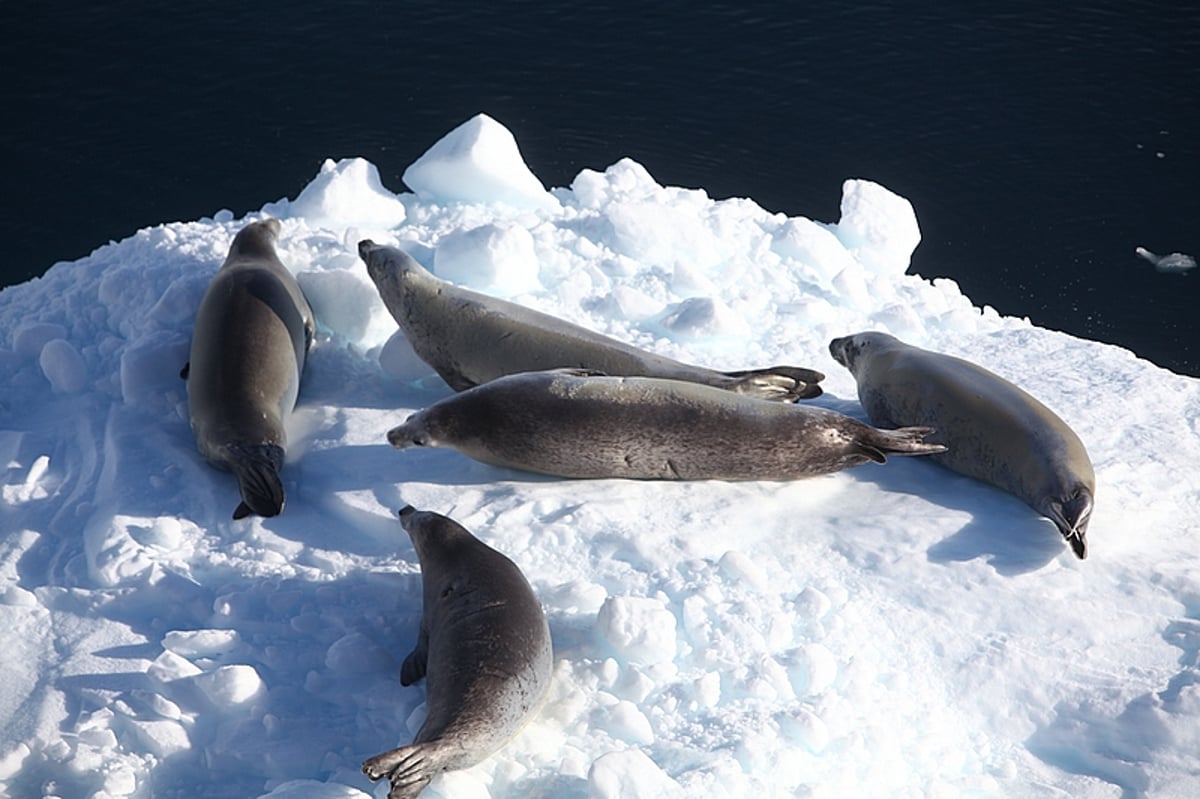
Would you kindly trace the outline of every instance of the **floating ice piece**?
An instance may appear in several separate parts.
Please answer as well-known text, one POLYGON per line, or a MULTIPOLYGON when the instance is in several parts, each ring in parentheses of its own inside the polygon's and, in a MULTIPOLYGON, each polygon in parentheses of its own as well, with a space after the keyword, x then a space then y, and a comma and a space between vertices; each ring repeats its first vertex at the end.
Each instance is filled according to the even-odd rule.
POLYGON ((1158 271, 1166 273, 1183 273, 1197 266, 1197 262, 1194 257, 1182 253, 1176 252, 1161 256, 1154 253, 1138 245, 1135 249, 1136 254, 1153 264, 1158 271))
POLYGON ((423 200, 436 202, 455 201, 471 203, 502 203, 521 209, 555 209, 560 205, 523 161, 515 138, 503 125, 485 114, 478 114, 443 136, 403 173, 403 181, 423 200))
POLYGON ((290 213, 294 216, 304 217, 310 226, 343 227, 348 224, 384 229, 394 228, 406 220, 406 211, 402 202, 382 185, 377 167, 363 158, 345 158, 335 162, 331 159, 325 160, 319 173, 290 205, 290 213))

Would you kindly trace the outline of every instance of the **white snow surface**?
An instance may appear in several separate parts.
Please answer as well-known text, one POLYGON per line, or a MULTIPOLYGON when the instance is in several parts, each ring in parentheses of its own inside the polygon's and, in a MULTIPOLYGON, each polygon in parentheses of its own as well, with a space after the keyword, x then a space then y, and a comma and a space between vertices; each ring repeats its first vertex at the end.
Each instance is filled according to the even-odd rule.
POLYGON ((910 203, 866 179, 844 183, 841 219, 828 223, 770 213, 748 199, 712 200, 704 191, 659 185, 641 165, 626 159, 543 193, 505 128, 482 115, 447 135, 405 174, 416 194, 384 188, 373 165, 356 158, 327 164, 296 199, 266 203, 259 213, 156 225, 0 293, 0 759, 0 795, 15 797, 383 797, 359 771, 362 759, 411 740, 424 715, 425 686, 400 687, 399 665, 416 641, 422 599, 416 554, 394 515, 405 502, 449 515, 519 564, 542 600, 552 629, 556 666, 546 702, 517 737, 477 767, 435 778, 425 797, 1185 797, 1200 793, 1200 381, 1167 372, 1117 347, 1075 338, 973 306, 953 282, 904 274, 920 234, 910 203), (872 328, 980 363, 1037 395, 1075 428, 1091 453, 1098 482, 1088 561, 1076 561, 1051 524, 1012 496, 914 457, 792 483, 577 481, 546 478, 476 463, 450 450, 393 451, 384 431, 451 390, 405 347, 355 252, 366 236, 401 246, 454 281, 493 292, 678 359, 731 370, 788 363, 826 371, 826 394, 812 403, 864 418, 851 376, 828 355, 831 338, 872 328), (282 219, 279 256, 297 275, 319 319, 282 474, 289 497, 282 516, 232 521, 236 482, 201 461, 188 426, 183 367, 197 304, 237 230, 265 214, 282 219))

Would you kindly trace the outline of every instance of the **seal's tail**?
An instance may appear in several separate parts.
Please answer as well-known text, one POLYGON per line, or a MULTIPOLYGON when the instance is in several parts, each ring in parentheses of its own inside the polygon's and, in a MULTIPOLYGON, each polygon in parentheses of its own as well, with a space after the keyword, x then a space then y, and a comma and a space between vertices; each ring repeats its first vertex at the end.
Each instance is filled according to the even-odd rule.
POLYGON ((283 509, 285 500, 284 490, 278 474, 283 462, 284 452, 282 447, 270 444, 254 445, 230 444, 226 446, 227 460, 237 479, 243 500, 234 511, 233 518, 240 519, 251 514, 267 517, 277 516, 283 509))
POLYGON ((941 444, 928 443, 923 440, 925 436, 933 432, 933 427, 913 426, 890 430, 883 430, 876 428, 870 428, 870 433, 859 442, 860 453, 877 463, 886 463, 886 455, 923 455, 934 454, 946 451, 947 447, 941 444))
POLYGON ((722 373, 727 377, 735 379, 728 388, 739 393, 771 401, 789 402, 816 397, 823 393, 818 383, 826 377, 823 373, 810 369, 783 365, 762 369, 727 372, 722 373))

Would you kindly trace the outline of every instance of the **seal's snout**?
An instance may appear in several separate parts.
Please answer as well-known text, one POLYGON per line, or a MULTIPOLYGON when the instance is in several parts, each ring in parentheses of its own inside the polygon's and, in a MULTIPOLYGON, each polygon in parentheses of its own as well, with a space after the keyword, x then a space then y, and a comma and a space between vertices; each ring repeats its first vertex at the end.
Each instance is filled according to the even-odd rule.
POLYGON ((846 366, 845 355, 845 345, 846 339, 842 337, 833 339, 829 345, 829 351, 832 357, 841 365, 846 366))
POLYGON ((413 445, 408 435, 407 430, 405 425, 401 425, 388 431, 387 435, 387 439, 390 445, 398 449, 404 449, 413 445))
POLYGON ((429 434, 425 431, 412 426, 414 416, 410 416, 405 423, 388 431, 387 438, 390 445, 398 449, 406 449, 412 447, 418 447, 429 446, 431 443, 429 434))
POLYGON ((407 504, 397 512, 401 526, 405 531, 410 533, 410 538, 412 533, 412 528, 416 521, 415 517, 418 513, 417 509, 407 504))
POLYGON ((372 239, 364 239, 359 241, 357 248, 359 256, 365 263, 368 254, 372 248, 376 246, 372 239))

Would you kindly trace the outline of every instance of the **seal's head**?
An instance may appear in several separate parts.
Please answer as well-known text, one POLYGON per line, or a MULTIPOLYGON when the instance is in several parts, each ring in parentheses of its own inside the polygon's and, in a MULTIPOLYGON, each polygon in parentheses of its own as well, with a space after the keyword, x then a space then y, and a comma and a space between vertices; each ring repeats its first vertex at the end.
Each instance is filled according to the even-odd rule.
POLYGON ((387 436, 389 444, 398 449, 406 449, 411 447, 436 446, 425 423, 425 419, 428 414, 424 411, 419 411, 408 417, 404 423, 389 430, 387 436))
POLYGON ((895 344, 898 340, 888 334, 875 331, 867 331, 848 336, 833 339, 830 343, 829 348, 831 356, 840 364, 848 369, 853 374, 860 359, 878 350, 895 344))
POLYGON ((366 264, 368 273, 383 297, 395 294, 399 297, 403 285, 411 281, 438 280, 406 252, 396 247, 377 244, 369 239, 363 239, 358 244, 358 253, 361 260, 366 264))
POLYGON ((435 565, 439 570, 450 570, 457 574, 456 560, 464 551, 476 543, 476 539, 463 527, 448 517, 432 511, 419 510, 410 505, 406 505, 398 511, 399 522, 409 536, 421 562, 423 571, 435 565))
POLYGON ((281 224, 277 219, 267 218, 262 221, 251 223, 242 228, 235 237, 230 248, 230 256, 267 257, 275 257, 275 245, 281 231, 281 224))

